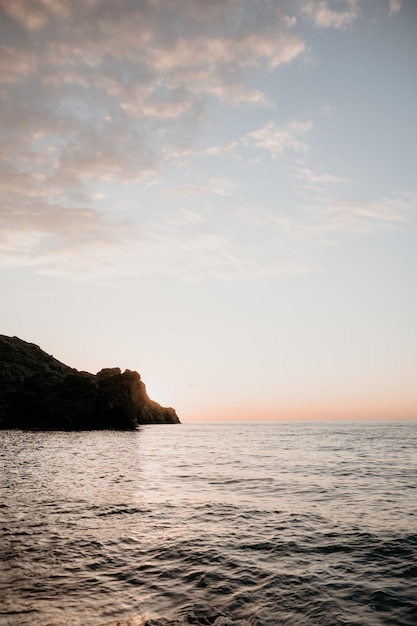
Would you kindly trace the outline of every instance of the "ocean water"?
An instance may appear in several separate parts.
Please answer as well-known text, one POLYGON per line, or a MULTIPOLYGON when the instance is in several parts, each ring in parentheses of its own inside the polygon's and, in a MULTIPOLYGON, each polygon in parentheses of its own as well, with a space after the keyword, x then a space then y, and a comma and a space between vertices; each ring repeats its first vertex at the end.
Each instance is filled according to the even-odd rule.
POLYGON ((366 423, 189 424, 145 427, 135 432, 0 432, 1 493, 0 506, 0 626, 194 625, 237 626, 323 625, 388 626, 417 624, 417 421, 366 423))

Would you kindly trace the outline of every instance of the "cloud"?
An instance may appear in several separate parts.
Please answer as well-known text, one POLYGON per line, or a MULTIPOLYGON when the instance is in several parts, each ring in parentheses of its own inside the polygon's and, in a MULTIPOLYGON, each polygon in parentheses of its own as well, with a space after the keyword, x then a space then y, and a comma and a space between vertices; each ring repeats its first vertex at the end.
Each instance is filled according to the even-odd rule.
POLYGON ((228 210, 228 220, 218 220, 214 209, 183 208, 166 213, 162 210, 141 221, 111 218, 103 212, 88 208, 73 208, 45 202, 36 197, 28 197, 26 205, 4 207, 0 214, 0 262, 3 267, 30 267, 35 271, 78 280, 92 280, 111 281, 118 276, 148 276, 163 274, 187 280, 199 280, 205 277, 214 277, 222 280, 249 279, 261 276, 278 276, 313 271, 316 250, 324 245, 337 243, 339 236, 346 233, 370 233, 404 227, 417 208, 417 195, 404 194, 369 202, 358 202, 353 200, 323 198, 300 205, 302 212, 297 218, 286 215, 285 207, 273 210, 257 207, 228 210))
POLYGON ((295 172, 295 177, 299 179, 304 180, 314 185, 315 184, 342 183, 346 183, 350 181, 345 178, 340 177, 330 174, 326 173, 322 174, 317 174, 313 172, 308 168, 298 168, 295 172))
POLYGON ((232 192, 236 185, 233 181, 223 178, 212 178, 204 185, 200 185, 190 184, 177 187, 170 192, 177 195, 204 194, 211 194, 219 196, 228 196, 232 194, 232 192))
POLYGON ((389 0, 389 14, 392 15, 397 13, 400 11, 402 4, 401 0, 389 0))
POLYGON ((182 38, 177 40, 170 45, 155 51, 150 58, 150 63, 154 70, 165 72, 184 68, 205 67, 218 71, 220 67, 233 67, 237 65, 241 68, 258 67, 264 64, 272 68, 290 62, 302 53, 305 49, 305 44, 301 39, 292 33, 283 33, 277 32, 274 37, 263 34, 249 34, 238 37, 227 37, 217 38, 205 36, 192 40, 182 38))
MULTIPOLYGON (((238 157, 241 150, 251 151, 254 158, 306 154, 313 122, 282 119, 280 123, 271 119, 275 104, 264 90, 268 80, 285 66, 304 59, 307 48, 298 17, 307 18, 316 28, 349 28, 360 15, 359 2, 301 1, 296 3, 243 0, 126 0, 117 3, 106 0, 0 0, 0 259, 0 267, 27 266, 35 270, 82 279, 162 273, 184 277, 218 276, 225 279, 306 271, 310 265, 302 246, 325 232, 339 232, 346 228, 368 228, 391 227, 406 218, 407 210, 389 201, 365 205, 321 198, 305 207, 307 225, 287 218, 282 207, 269 216, 260 211, 261 220, 255 225, 255 216, 241 220, 242 208, 230 205, 225 217, 220 199, 230 196, 236 204, 239 189, 221 167, 222 158, 238 157), (215 130, 221 116, 232 122, 223 146, 215 130), (245 113, 258 109, 264 117, 249 133, 245 113), (181 167, 198 159, 198 169, 181 167), (173 198, 162 192, 172 186, 173 198), (204 196, 205 212, 199 206, 204 196)), ((295 172, 299 179, 316 186, 346 182, 343 178, 301 167, 295 172)), ((399 11, 399 1, 390 0, 390 13, 399 11)))
POLYGON ((68 4, 59 0, 38 0, 35 2, 32 0, 2 0, 1 6, 8 15, 13 18, 23 27, 29 31, 36 32, 43 28, 53 17, 65 18, 69 15, 68 4))
POLYGON ((168 3, 145 0, 139 3, 131 0, 119 5, 102 0, 86 3, 77 12, 70 3, 57 0, 41 0, 35 3, 28 0, 0 0, 0 6, 9 30, 9 37, 16 45, 7 50, 8 66, 18 65, 21 72, 28 72, 27 64, 35 59, 40 73, 31 76, 44 83, 89 85, 103 91, 126 110, 149 117, 170 118, 183 114, 191 108, 195 99, 207 94, 236 102, 263 103, 267 101, 265 95, 245 84, 244 71, 255 68, 274 69, 299 57, 305 49, 305 42, 291 30, 295 23, 282 12, 264 3, 259 13, 264 19, 258 23, 251 21, 243 3, 241 11, 235 2, 210 3, 210 11, 206 3, 184 0, 168 3), (38 31, 36 45, 16 28, 16 24, 28 31, 38 31))
POLYGON ((238 145, 238 141, 232 141, 222 146, 212 146, 208 148, 203 151, 203 154, 211 156, 216 156, 220 154, 224 154, 228 153, 233 152, 235 151, 238 145))
POLYGON ((300 206, 310 217, 310 226, 314 232, 324 234, 334 234, 346 232, 350 233, 357 232, 376 232, 382 230, 391 230, 405 225, 417 208, 417 195, 410 193, 390 197, 375 201, 361 202, 347 199, 325 198, 313 203, 307 202, 300 206))
POLYGON ((340 4, 339 0, 304 0, 302 7, 302 11, 304 15, 311 19, 317 28, 326 28, 345 29, 353 25, 360 15, 360 4, 359 0, 344 0, 345 11, 335 11, 330 5, 340 4))
POLYGON ((368 201, 356 201, 351 199, 323 197, 313 201, 308 201, 299 204, 302 214, 297 218, 290 218, 280 211, 265 210, 258 207, 254 210, 241 211, 241 217, 247 221, 260 227, 270 228, 273 223, 294 243, 301 242, 308 247, 309 242, 325 243, 327 239, 320 239, 328 235, 338 235, 344 233, 369 233, 384 230, 391 230, 404 227, 417 210, 417 194, 411 192, 368 201))
POLYGON ((79 4, 64 0, 0 0, 0 36, 3 42, 0 58, 0 170, 8 176, 44 174, 44 179, 31 189, 43 189, 40 196, 62 200, 69 207, 77 196, 85 207, 90 187, 113 181, 130 185, 156 176, 169 160, 197 153, 194 140, 208 113, 209 100, 214 98, 228 106, 271 106, 270 99, 250 82, 248 73, 254 70, 269 72, 300 57, 306 47, 303 39, 294 32, 295 20, 281 9, 263 1, 254 15, 248 9, 251 3, 232 0, 206 3, 199 0, 173 0, 169 3, 158 0, 128 0, 122 3, 94 0, 79 4))
POLYGON ((243 140, 244 145, 260 148, 270 153, 274 159, 285 150, 289 149, 298 152, 304 152, 308 149, 308 145, 303 138, 311 130, 313 126, 312 122, 306 122, 292 121, 278 127, 275 123, 270 122, 260 129, 248 133, 243 140))
POLYGON ((4 84, 17 82, 18 81, 32 73, 36 68, 36 61, 33 56, 28 51, 16 49, 10 46, 2 45, 0 47, 0 83, 4 84))
POLYGON ((160 274, 179 276, 186 279, 194 279, 209 275, 221 278, 231 278, 238 271, 245 274, 245 261, 234 254, 226 236, 209 228, 202 217, 194 212, 181 210, 178 214, 142 225, 126 221, 115 222, 99 212, 89 209, 75 209, 38 203, 33 203, 29 209, 7 210, 0 214, 0 262, 3 267, 31 267, 36 272, 83 281, 91 279, 109 281, 118 276, 138 276, 160 274))
POLYGON ((85 272, 87 276, 93 259, 99 254, 103 260, 113 256, 114 252, 121 251, 127 240, 131 240, 135 229, 127 222, 113 223, 102 214, 92 209, 76 209, 53 205, 43 202, 32 202, 29 207, 5 207, 0 214, 0 260, 2 267, 15 266, 31 266, 43 269, 59 266, 68 270, 76 265, 79 271, 85 272))

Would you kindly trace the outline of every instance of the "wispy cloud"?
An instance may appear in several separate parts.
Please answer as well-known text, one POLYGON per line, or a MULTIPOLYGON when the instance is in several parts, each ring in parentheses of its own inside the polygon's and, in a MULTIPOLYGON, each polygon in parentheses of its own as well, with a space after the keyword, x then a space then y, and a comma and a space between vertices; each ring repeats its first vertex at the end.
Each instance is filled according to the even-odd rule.
POLYGON ((30 204, 30 208, 5 208, 0 214, 0 261, 2 266, 30 266, 43 269, 59 266, 62 270, 76 267, 78 271, 85 272, 85 277, 90 274, 92 259, 100 258, 102 263, 106 263, 105 259, 111 258, 121 251, 126 242, 134 240, 136 227, 126 222, 112 223, 103 214, 91 209, 78 209, 62 207, 40 202, 30 204))
POLYGON ((379 230, 390 230, 403 226, 417 211, 417 195, 410 193, 403 194, 367 202, 334 198, 324 198, 315 202, 306 202, 301 205, 302 209, 310 216, 310 223, 314 225, 313 230, 318 233, 329 234, 361 232, 375 232, 379 230))
POLYGON ((0 214, 0 262, 3 267, 16 266, 28 266, 39 272, 57 275, 79 280, 111 280, 119 275, 136 276, 163 274, 191 280, 213 277, 223 280, 252 278, 271 275, 279 276, 312 271, 315 267, 315 253, 320 247, 336 243, 341 235, 348 233, 370 233, 404 227, 417 210, 417 195, 405 194, 368 202, 324 197, 300 204, 301 214, 297 217, 290 217, 279 206, 274 210, 259 207, 237 208, 230 212, 226 222, 219 221, 212 212, 183 208, 166 214, 162 212, 143 223, 120 220, 116 222, 104 214, 92 209, 72 209, 61 206, 53 206, 37 201, 24 208, 3 210, 0 214))
POLYGON ((221 146, 212 146, 208 148, 203 151, 203 154, 212 156, 216 156, 222 154, 229 153, 235 151, 238 145, 238 141, 233 141, 221 146))
MULTIPOLYGON (((311 20, 317 28, 332 28, 342 30, 351 27, 362 15, 362 10, 363 0, 302 0, 301 10, 303 15, 311 20)), ((402 0, 389 0, 388 4, 389 8, 389 14, 393 15, 399 12, 402 6, 402 0)))
POLYGON ((303 180, 313 185, 318 184, 318 185, 338 183, 346 183, 350 181, 345 178, 337 176, 327 173, 323 173, 319 174, 315 173, 309 168, 297 168, 294 175, 298 179, 303 180))
POLYGON ((343 0, 344 10, 334 10, 332 6, 340 5, 340 2, 333 0, 304 0, 302 8, 303 13, 312 20, 317 28, 326 28, 345 29, 351 26, 359 17, 361 13, 359 0, 343 0))
POLYGON ((202 194, 211 194, 219 196, 227 196, 231 195, 236 185, 233 181, 223 178, 211 178, 206 184, 202 185, 191 184, 179 186, 171 190, 170 193, 179 195, 202 194))
POLYGON ((308 148, 308 144, 304 138, 313 127, 313 122, 291 121, 281 126, 279 126, 273 122, 269 122, 263 127, 247 134, 243 141, 245 145, 263 149, 268 152, 274 159, 279 154, 288 149, 297 152, 305 152, 308 148))

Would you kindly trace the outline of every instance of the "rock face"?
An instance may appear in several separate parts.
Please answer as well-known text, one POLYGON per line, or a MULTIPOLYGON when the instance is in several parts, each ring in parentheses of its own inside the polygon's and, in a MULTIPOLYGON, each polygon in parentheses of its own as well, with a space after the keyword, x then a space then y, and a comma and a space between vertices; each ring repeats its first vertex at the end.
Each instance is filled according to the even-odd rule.
POLYGON ((111 368, 103 369, 95 375, 68 367, 43 351, 35 344, 28 343, 18 338, 0 335, 0 429, 18 428, 48 430, 134 429, 141 424, 166 423, 180 423, 174 409, 162 407, 148 397, 145 386, 137 372, 128 370, 122 373, 119 368, 111 368))

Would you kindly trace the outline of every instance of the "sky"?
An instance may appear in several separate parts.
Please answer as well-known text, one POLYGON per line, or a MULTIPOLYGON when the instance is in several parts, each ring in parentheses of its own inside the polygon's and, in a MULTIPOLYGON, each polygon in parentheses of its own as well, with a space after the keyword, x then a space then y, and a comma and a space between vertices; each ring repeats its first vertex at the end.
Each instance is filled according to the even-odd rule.
POLYGON ((70 366, 93 372, 115 366, 139 371, 153 400, 175 408, 182 421, 250 420, 417 419, 417 119, 417 1, 405 0, 0 0, 0 333, 31 341, 70 366))

